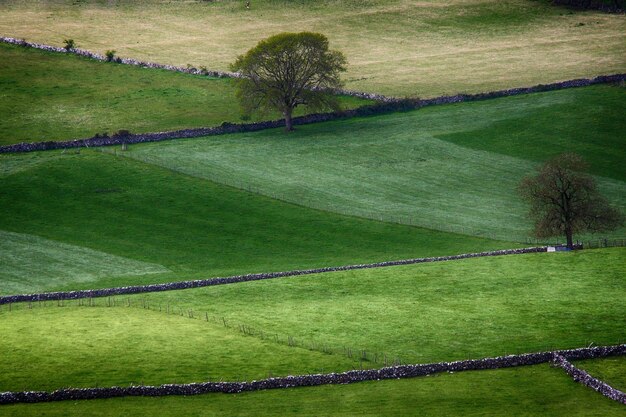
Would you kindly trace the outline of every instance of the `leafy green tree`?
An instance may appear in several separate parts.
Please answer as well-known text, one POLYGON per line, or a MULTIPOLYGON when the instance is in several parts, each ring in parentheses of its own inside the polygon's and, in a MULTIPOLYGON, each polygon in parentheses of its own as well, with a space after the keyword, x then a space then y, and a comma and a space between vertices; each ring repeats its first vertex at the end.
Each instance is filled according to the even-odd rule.
POLYGON ((530 204, 530 216, 534 221, 534 235, 541 238, 565 235, 568 247, 573 248, 573 234, 581 232, 600 232, 612 230, 620 226, 624 219, 622 214, 608 203, 606 199, 600 195, 593 177, 585 172, 588 168, 586 163, 579 155, 572 153, 564 153, 553 158, 542 165, 538 170, 537 174, 523 179, 519 187, 519 192, 530 204))
POLYGON ((316 110, 329 109, 338 109, 339 105, 336 96, 332 94, 334 89, 341 87, 340 73, 345 71, 347 62, 342 52, 329 50, 328 39, 322 34, 307 32, 299 33, 281 33, 263 40, 245 54, 240 56, 230 67, 232 71, 238 72, 241 76, 237 81, 237 96, 246 115, 256 111, 278 110, 283 114, 287 131, 293 130, 292 121, 293 110, 299 105, 305 104, 316 110))

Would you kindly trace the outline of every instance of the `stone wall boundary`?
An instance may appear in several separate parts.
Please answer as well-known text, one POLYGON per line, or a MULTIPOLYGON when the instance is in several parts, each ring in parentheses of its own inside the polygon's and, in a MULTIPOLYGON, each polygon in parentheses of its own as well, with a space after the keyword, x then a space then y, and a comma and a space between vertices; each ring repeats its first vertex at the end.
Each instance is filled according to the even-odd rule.
POLYGON ((554 358, 553 360, 554 364, 564 369, 567 374, 576 382, 580 383, 588 387, 613 400, 626 405, 626 393, 623 392, 612 387, 606 383, 592 376, 587 372, 576 367, 572 364, 560 353, 554 353, 554 358))
POLYGON ((563 6, 585 10, 598 10, 603 12, 620 14, 625 12, 626 1, 622 0, 614 0, 610 1, 604 0, 553 0, 552 3, 559 6, 563 6))
POLYGON ((134 396, 162 396, 181 395, 185 396, 212 393, 236 394, 244 392, 337 384, 348 384, 369 381, 410 378, 446 372, 458 372, 476 370, 498 369, 547 363, 553 360, 556 355, 570 359, 589 359, 626 354, 626 344, 612 346, 594 347, 494 357, 488 358, 426 364, 403 365, 367 370, 353 370, 341 373, 317 374, 280 377, 244 382, 210 382, 183 384, 168 384, 157 386, 142 386, 95 388, 66 388, 50 392, 40 391, 6 392, 0 393, 0 404, 32 403, 73 400, 101 399, 134 396))
POLYGON ((529 247, 531 248, 511 249, 437 257, 419 258, 363 264, 289 271, 283 272, 260 273, 186 281, 172 282, 168 283, 86 290, 9 295, 0 297, 0 305, 22 302, 30 302, 64 300, 103 297, 127 294, 133 294, 188 289, 245 282, 307 275, 341 271, 377 268, 412 264, 447 261, 481 257, 547 252, 547 247, 529 247))

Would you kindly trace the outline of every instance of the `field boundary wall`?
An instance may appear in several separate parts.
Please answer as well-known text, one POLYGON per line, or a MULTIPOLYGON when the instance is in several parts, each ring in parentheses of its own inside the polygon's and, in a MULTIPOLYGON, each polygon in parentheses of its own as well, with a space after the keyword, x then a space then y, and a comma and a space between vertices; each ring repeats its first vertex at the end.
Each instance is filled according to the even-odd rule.
MULTIPOLYGON (((374 94, 343 90, 335 90, 339 94, 343 94, 377 101, 376 104, 362 106, 356 109, 336 112, 318 113, 293 118, 293 125, 302 125, 349 118, 375 115, 414 110, 429 106, 484 100, 496 98, 601 84, 626 83, 626 73, 621 74, 604 75, 593 78, 584 78, 527 87, 515 88, 475 94, 461 94, 424 99, 399 99, 374 94)), ((286 126, 284 120, 276 120, 248 123, 234 123, 224 122, 220 126, 184 129, 172 131, 137 134, 133 134, 127 131, 121 131, 111 136, 101 136, 63 141, 47 141, 0 146, 0 153, 17 153, 48 150, 121 145, 218 135, 256 131, 286 126)), ((216 77, 237 77, 238 74, 225 72, 202 70, 152 63, 126 58, 117 58, 116 62, 150 68, 156 68, 192 74, 216 77)), ((101 55, 80 49, 65 50, 64 48, 28 42, 21 39, 0 37, 0 42, 62 53, 71 53, 99 60, 107 60, 101 55)))
POLYGON ((552 3, 559 6, 566 6, 578 9, 583 9, 598 10, 610 13, 624 13, 626 4, 625 0, 553 0, 552 3))
POLYGON ((555 352, 553 360, 554 364, 564 369, 567 374, 575 381, 580 383, 592 389, 613 400, 626 405, 626 393, 625 393, 614 388, 602 381, 595 378, 589 374, 587 372, 576 367, 572 364, 562 355, 555 352))
POLYGON ((394 266, 465 259, 480 257, 510 255, 531 253, 546 252, 548 247, 531 247, 529 248, 511 249, 447 256, 409 259, 366 264, 362 264, 280 272, 262 273, 204 279, 137 286, 131 286, 89 290, 54 292, 0 296, 0 305, 22 302, 30 302, 79 299, 111 296, 125 294, 132 294, 167 291, 237 283, 271 279, 352 270, 367 269, 394 266))
POLYGON ((6 392, 0 394, 0 404, 31 403, 73 400, 100 399, 133 396, 146 396, 197 395, 209 393, 223 393, 234 394, 243 392, 337 384, 347 384, 360 382, 419 377, 439 373, 508 368, 513 367, 534 365, 551 362, 556 357, 563 357, 571 360, 599 358, 626 354, 626 344, 612 346, 594 347, 504 356, 489 358, 427 364, 403 365, 367 370, 353 370, 341 373, 317 374, 281 377, 245 382, 211 382, 184 384, 169 384, 157 386, 140 386, 97 388, 70 388, 60 389, 52 392, 40 391, 6 392))

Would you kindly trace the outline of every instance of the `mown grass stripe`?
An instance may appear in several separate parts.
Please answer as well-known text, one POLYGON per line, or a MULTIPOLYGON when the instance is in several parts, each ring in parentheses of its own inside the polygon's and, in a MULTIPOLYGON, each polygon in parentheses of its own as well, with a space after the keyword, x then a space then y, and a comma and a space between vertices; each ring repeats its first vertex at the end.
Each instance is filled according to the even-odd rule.
POLYGON ((27 287, 36 287, 51 289, 60 282, 69 279, 75 282, 91 282, 107 276, 136 276, 172 272, 167 268, 161 265, 140 261, 95 250, 82 246, 71 245, 29 234, 17 233, 0 230, 0 280, 6 292, 21 291, 27 287))

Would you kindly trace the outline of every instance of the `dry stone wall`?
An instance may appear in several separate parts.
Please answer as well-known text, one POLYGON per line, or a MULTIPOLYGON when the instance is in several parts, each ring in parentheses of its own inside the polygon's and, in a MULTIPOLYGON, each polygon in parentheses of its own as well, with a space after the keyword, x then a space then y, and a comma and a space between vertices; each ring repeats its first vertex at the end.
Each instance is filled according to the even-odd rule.
POLYGON ((355 370, 339 373, 292 376, 266 379, 248 382, 212 382, 185 384, 170 384, 158 386, 141 386, 98 388, 69 388, 57 390, 52 392, 38 391, 8 392, 0 393, 0 404, 31 403, 70 400, 100 399, 131 396, 143 396, 196 395, 210 393, 239 393, 243 392, 336 384, 348 384, 360 382, 419 377, 444 372, 455 372, 504 368, 533 365, 550 362, 557 356, 572 359, 587 359, 626 354, 626 344, 614 346, 598 347, 504 356, 472 360, 411 365, 404 365, 368 370, 355 370))
POLYGON ((552 3, 556 5, 560 5, 569 6, 576 8, 583 9, 590 9, 599 10, 611 13, 624 13, 624 9, 626 8, 626 0, 553 0, 552 3))
MULTIPOLYGON (((576 381, 592 389, 613 400, 626 405, 626 393, 625 393, 614 388, 604 382, 597 379, 592 376, 585 371, 575 367, 560 353, 555 353, 553 361, 556 365, 564 369, 566 373, 576 381)), ((572 359, 586 359, 584 358, 569 358, 572 359)))
MULTIPOLYGON (((130 58, 115 57, 112 62, 148 68, 161 69, 178 72, 224 78, 238 78, 239 74, 235 73, 200 69, 193 67, 180 67, 176 66, 143 61, 130 58)), ((86 50, 78 48, 73 48, 69 49, 27 41, 23 39, 19 39, 10 37, 0 37, 0 42, 17 45, 22 47, 38 49, 52 52, 73 54, 89 58, 100 61, 109 61, 106 56, 86 50)))

